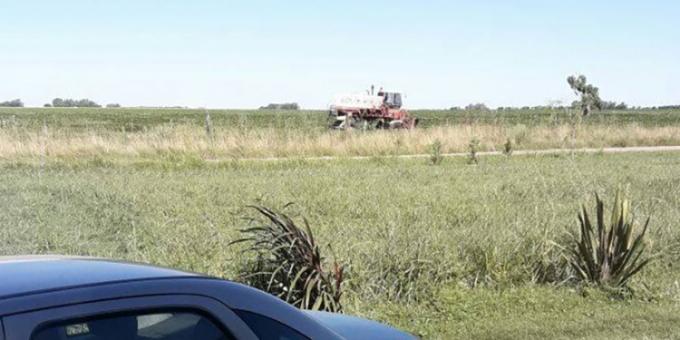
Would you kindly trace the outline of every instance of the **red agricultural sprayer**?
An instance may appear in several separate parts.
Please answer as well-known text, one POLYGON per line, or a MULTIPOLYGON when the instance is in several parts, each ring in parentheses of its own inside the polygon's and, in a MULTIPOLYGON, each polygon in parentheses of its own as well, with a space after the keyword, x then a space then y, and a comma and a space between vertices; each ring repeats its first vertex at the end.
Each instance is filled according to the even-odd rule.
POLYGON ((347 129, 356 128, 369 129, 373 128, 378 129, 392 129, 401 128, 410 129, 416 127, 418 119, 410 116, 406 110, 402 108, 402 97, 401 93, 391 92, 386 92, 381 89, 375 95, 373 85, 370 90, 365 94, 351 94, 335 96, 330 107, 329 118, 330 128, 335 129, 347 129))

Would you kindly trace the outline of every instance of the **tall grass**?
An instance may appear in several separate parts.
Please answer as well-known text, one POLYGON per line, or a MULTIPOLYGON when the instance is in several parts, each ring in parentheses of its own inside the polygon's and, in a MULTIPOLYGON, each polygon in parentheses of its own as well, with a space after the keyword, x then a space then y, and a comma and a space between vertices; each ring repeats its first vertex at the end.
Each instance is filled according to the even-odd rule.
MULTIPOLYGON (((47 160, 43 169, 18 159, 0 160, 0 254, 55 253, 101 256, 144 261, 236 279, 240 269, 240 253, 227 245, 239 238, 244 206, 253 202, 279 207, 283 202, 297 201, 290 215, 302 215, 314 222, 314 236, 324 254, 331 254, 326 242, 332 243, 332 253, 346 268, 347 279, 343 296, 343 309, 349 313, 371 316, 418 331, 417 325, 442 330, 466 320, 468 328, 479 322, 476 315, 464 316, 464 311, 490 311, 476 300, 476 296, 498 295, 509 304, 516 303, 513 289, 537 290, 535 282, 557 282, 562 276, 556 263, 561 260, 553 242, 561 241, 573 230, 578 203, 596 191, 609 197, 618 183, 630 182, 630 191, 636 198, 635 211, 643 217, 654 213, 654 228, 649 230, 649 252, 674 248, 680 238, 680 196, 680 154, 577 155, 571 156, 487 158, 477 166, 467 166, 464 159, 452 159, 433 167, 420 160, 377 159, 369 161, 207 162, 158 157, 157 163, 122 164, 107 161, 47 160), (463 291, 453 306, 464 306, 454 311, 440 301, 452 291, 463 291)), ((672 302, 680 299, 678 253, 673 251, 646 266, 644 275, 633 277, 630 284, 650 300, 672 302)))
POLYGON ((265 128, 246 130, 223 128, 211 130, 210 138, 206 138, 206 130, 188 125, 164 125, 140 132, 118 131, 101 131, 79 132, 66 129, 49 128, 45 134, 41 130, 19 129, 0 129, 0 158, 35 157, 45 154, 49 157, 77 157, 98 155, 103 156, 154 156, 169 152, 190 154, 200 158, 242 158, 308 156, 364 156, 430 153, 433 143, 440 142, 439 153, 469 152, 469 142, 476 138, 478 142, 475 147, 477 151, 504 150, 508 140, 513 140, 512 149, 576 148, 589 147, 668 145, 680 145, 680 126, 654 127, 645 127, 634 124, 614 127, 583 125, 578 128, 577 136, 572 146, 569 126, 519 126, 479 125, 475 124, 400 131, 343 132, 325 131, 316 132, 265 128))
MULTIPOLYGON (((421 301, 444 282, 457 282, 466 286, 507 285, 547 281, 560 275, 548 268, 557 254, 550 241, 559 241, 572 230, 577 204, 595 190, 603 193, 622 182, 631 182, 631 191, 642 204, 635 209, 643 216, 655 209, 655 229, 649 234, 651 251, 674 245, 680 236, 676 226, 680 216, 678 154, 670 154, 489 158, 475 167, 467 166, 462 158, 433 167, 419 160, 253 163, 178 163, 174 158, 154 164, 118 165, 105 162, 48 162, 43 169, 20 161, 3 161, 0 183, 0 252, 5 254, 43 252, 102 255, 143 260, 232 277, 238 272, 227 244, 236 238, 243 206, 255 202, 272 205, 296 200, 299 212, 315 223, 315 237, 332 243, 337 260, 347 264, 350 288, 346 302, 350 307, 354 298, 389 298, 421 301)), ((652 291, 667 292, 680 272, 662 267, 676 256, 672 251, 668 257, 650 264, 642 278, 652 291)))

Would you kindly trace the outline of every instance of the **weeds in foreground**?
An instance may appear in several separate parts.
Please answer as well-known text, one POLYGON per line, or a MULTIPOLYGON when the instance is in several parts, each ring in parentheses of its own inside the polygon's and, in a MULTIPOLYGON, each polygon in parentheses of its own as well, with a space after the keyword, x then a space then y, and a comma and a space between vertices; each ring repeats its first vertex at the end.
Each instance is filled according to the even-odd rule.
POLYGON ((254 253, 256 257, 242 268, 241 276, 247 284, 270 293, 300 308, 336 312, 342 312, 341 298, 344 273, 344 267, 334 262, 330 271, 324 268, 324 260, 307 221, 304 221, 305 229, 300 228, 286 215, 261 206, 252 206, 260 214, 260 218, 247 218, 252 226, 242 230, 244 237, 231 243, 247 243, 248 247, 243 252, 247 254, 254 253))
POLYGON ((457 264, 451 257, 448 249, 436 241, 446 236, 442 233, 432 231, 427 235, 420 235, 414 231, 406 231, 390 226, 379 227, 377 232, 364 233, 366 239, 380 239, 386 241, 379 243, 373 241, 370 248, 357 248, 356 253, 358 261, 352 263, 352 280, 347 288, 353 292, 359 292, 364 299, 378 301, 398 301, 402 303, 413 303, 433 300, 433 292, 450 282, 460 270, 457 264))
POLYGON ((511 138, 507 138, 505 144, 504 142, 503 154, 508 157, 512 155, 513 151, 513 143, 511 138))
POLYGON ((205 110, 205 129, 207 138, 211 141, 214 139, 214 134, 213 129, 214 131, 212 120, 210 114, 208 110, 205 110))
POLYGON ((479 139, 475 138, 473 138, 468 145, 468 152, 469 150, 468 159, 468 164, 478 164, 479 162, 478 154, 480 145, 480 143, 479 139))
POLYGON ((429 162, 430 165, 440 165, 443 160, 442 149, 442 145, 441 141, 437 139, 430 145, 429 149, 430 153, 429 162))

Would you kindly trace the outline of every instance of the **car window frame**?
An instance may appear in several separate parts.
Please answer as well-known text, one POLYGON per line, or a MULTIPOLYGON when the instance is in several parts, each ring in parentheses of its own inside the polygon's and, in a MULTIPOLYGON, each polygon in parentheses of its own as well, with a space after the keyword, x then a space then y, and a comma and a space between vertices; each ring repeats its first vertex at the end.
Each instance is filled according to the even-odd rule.
POLYGON ((234 311, 254 332, 257 336, 256 326, 250 322, 246 321, 248 315, 258 318, 257 322, 259 323, 260 321, 265 320, 269 323, 278 325, 279 329, 282 328, 286 329, 290 332, 294 333, 298 340, 312 340, 311 338, 293 327, 286 324, 275 319, 262 314, 245 310, 234 309, 234 311))
POLYGON ((153 296, 121 298, 56 307, 7 316, 3 318, 5 338, 0 340, 24 340, 31 339, 35 332, 49 325, 74 319, 98 317, 108 314, 140 312, 155 310, 168 310, 177 309, 192 310, 206 315, 238 339, 257 340, 256 334, 230 309, 218 300, 203 296, 186 294, 170 294, 153 296))

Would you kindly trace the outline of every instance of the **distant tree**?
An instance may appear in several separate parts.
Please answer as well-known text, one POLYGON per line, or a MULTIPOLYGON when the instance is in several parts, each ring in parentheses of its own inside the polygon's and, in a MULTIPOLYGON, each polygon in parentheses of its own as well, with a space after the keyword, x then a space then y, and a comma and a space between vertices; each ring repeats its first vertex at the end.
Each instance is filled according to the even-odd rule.
POLYGON ((22 107, 24 106, 23 102, 19 99, 15 99, 8 101, 0 102, 0 107, 22 107))
POLYGON ((53 106, 51 105, 53 104, 48 103, 47 103, 42 106, 48 108, 53 106))
POLYGON ((263 110, 299 110, 299 106, 298 103, 271 103, 266 106, 262 106, 258 109, 263 110))
POLYGON ((94 101, 87 99, 79 99, 81 100, 67 99, 55 98, 52 102, 52 107, 102 107, 94 101))
POLYGON ((457 106, 454 106, 448 109, 451 111, 457 111, 461 110, 461 107, 457 106))
POLYGON ((620 110, 626 110, 628 109, 628 105, 623 102, 620 103, 615 106, 615 109, 620 110))
POLYGON ((110 103, 105 106, 108 108, 120 108, 121 106, 120 104, 116 103, 110 103))
POLYGON ((465 110, 472 111, 487 111, 490 109, 483 103, 472 103, 474 104, 470 104, 465 107, 465 110))
POLYGON ((599 96, 599 88, 587 83, 587 78, 583 75, 579 75, 577 76, 569 76, 566 80, 576 95, 580 96, 580 99, 575 106, 580 107, 583 116, 587 116, 591 112, 593 108, 602 109, 602 102, 599 96))
POLYGON ((76 107, 100 107, 102 106, 93 101, 88 99, 82 99, 78 101, 77 100, 76 107))
POLYGON ((602 109, 605 110, 624 110, 628 109, 628 105, 623 102, 619 103, 607 101, 603 101, 601 105, 602 109))

